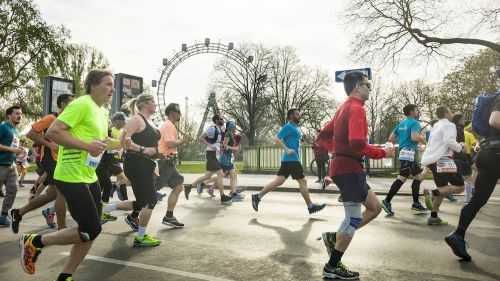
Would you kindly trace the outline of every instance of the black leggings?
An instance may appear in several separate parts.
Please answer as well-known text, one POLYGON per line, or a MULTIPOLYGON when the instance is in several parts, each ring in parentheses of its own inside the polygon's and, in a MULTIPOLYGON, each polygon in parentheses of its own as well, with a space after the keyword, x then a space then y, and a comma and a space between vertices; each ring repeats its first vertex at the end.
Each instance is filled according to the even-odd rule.
POLYGON ((156 165, 154 161, 144 158, 144 157, 126 154, 124 158, 124 170, 125 174, 131 183, 132 188, 136 199, 133 203, 133 208, 135 212, 139 211, 143 208, 153 209, 157 201, 154 183, 154 170, 156 165))
POLYGON ((496 150, 483 150, 479 152, 476 161, 476 165, 478 169, 478 175, 475 184, 475 190, 469 203, 462 208, 458 225, 457 230, 464 234, 465 232, 475 217, 477 213, 488 201, 500 177, 500 165, 497 164, 500 162, 500 149, 496 150))
POLYGON ((90 184, 84 183, 70 183, 55 180, 56 187, 66 200, 69 211, 73 219, 77 222, 80 235, 82 241, 95 240, 101 231, 101 221, 100 221, 102 209, 101 196, 101 191, 98 183, 96 182, 90 184))

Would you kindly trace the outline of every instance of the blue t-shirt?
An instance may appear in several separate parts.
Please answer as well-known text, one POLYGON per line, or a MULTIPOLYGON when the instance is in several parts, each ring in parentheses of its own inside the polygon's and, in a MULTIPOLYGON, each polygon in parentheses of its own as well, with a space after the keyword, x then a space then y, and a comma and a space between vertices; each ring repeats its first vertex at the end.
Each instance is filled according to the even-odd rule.
POLYGON ((282 162, 289 162, 300 161, 299 154, 300 145, 300 141, 302 136, 301 132, 296 124, 291 122, 286 123, 278 133, 277 136, 289 149, 294 149, 295 153, 289 156, 285 151, 282 158, 282 162))
POLYGON ((405 148, 417 151, 418 146, 418 142, 413 141, 411 138, 411 133, 419 133, 421 129, 420 123, 415 119, 411 117, 407 117, 407 118, 398 124, 393 131, 393 132, 396 137, 398 141, 400 150, 405 148))
MULTIPOLYGON (((17 129, 9 122, 2 122, 0 125, 0 144, 11 147, 19 147, 19 141, 17 129)), ((14 162, 16 158, 16 154, 11 152, 4 151, 0 151, 0 165, 10 165, 14 162)))

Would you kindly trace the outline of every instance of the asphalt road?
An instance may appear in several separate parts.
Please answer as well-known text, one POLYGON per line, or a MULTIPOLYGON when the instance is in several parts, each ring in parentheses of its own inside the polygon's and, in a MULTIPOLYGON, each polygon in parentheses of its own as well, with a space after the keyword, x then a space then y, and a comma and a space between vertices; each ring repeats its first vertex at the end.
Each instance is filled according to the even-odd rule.
MULTIPOLYGON (((175 212, 176 217, 187 225, 184 229, 170 229, 160 223, 166 209, 166 202, 162 202, 156 206, 148 232, 163 241, 159 247, 142 249, 132 248, 133 234, 123 221, 124 213, 117 211, 118 221, 105 224, 101 235, 95 242, 88 256, 74 276, 75 281, 87 281, 110 280, 116 281, 203 280, 216 281, 239 280, 321 280, 322 267, 328 258, 322 242, 316 239, 325 231, 335 231, 343 218, 343 208, 337 201, 337 194, 312 194, 314 201, 328 203, 327 209, 310 217, 300 194, 291 192, 277 192, 269 194, 263 199, 258 214, 251 207, 249 190, 245 200, 226 207, 220 205, 218 200, 210 199, 205 193, 201 198, 194 194, 188 202, 182 197, 175 212)), ((500 201, 498 188, 492 199, 481 211, 472 225, 467 237, 474 262, 461 264, 442 240, 456 225, 462 203, 443 202, 441 217, 449 221, 449 226, 426 226, 427 215, 416 215, 409 209, 411 196, 397 196, 392 203, 397 215, 388 219, 382 214, 372 223, 357 233, 349 250, 342 261, 352 269, 361 272, 361 280, 455 280, 500 280, 500 201)), ((70 248, 66 246, 45 247, 37 263, 37 273, 33 276, 26 275, 19 266, 18 237, 5 228, 0 230, 0 281, 55 280, 70 248)), ((38 210, 26 215, 21 226, 21 231, 47 232, 41 212, 38 210)), ((19 206, 27 200, 27 188, 22 188, 15 205, 19 206)))

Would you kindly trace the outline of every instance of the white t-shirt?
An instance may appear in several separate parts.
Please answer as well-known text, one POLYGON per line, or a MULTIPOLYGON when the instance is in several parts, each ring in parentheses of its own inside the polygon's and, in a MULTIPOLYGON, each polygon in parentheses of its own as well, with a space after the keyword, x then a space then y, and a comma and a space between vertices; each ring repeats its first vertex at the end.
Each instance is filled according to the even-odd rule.
POLYGON ((222 130, 218 127, 213 125, 209 127, 208 127, 206 131, 207 138, 212 139, 215 137, 216 133, 217 130, 218 132, 217 139, 215 143, 214 143, 212 147, 211 145, 207 146, 206 151, 216 151, 220 150, 220 146, 222 142, 222 130))
POLYGON ((440 119, 433 127, 431 130, 429 140, 421 160, 422 165, 426 166, 437 162, 441 157, 453 155, 453 151, 458 152, 462 151, 462 146, 456 140, 457 133, 457 129, 455 125, 447 119, 440 119))

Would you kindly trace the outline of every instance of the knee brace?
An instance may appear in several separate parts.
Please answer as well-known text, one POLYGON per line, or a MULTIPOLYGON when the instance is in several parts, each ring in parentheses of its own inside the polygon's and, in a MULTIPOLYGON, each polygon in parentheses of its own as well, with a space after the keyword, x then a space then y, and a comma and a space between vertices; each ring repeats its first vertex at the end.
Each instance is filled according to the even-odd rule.
POLYGON ((342 223, 338 231, 339 232, 345 235, 354 236, 355 231, 358 229, 362 221, 361 207, 361 203, 349 202, 344 202, 345 218, 342 223))
POLYGON ((86 242, 95 240, 101 232, 102 228, 100 222, 98 222, 98 223, 92 226, 88 226, 80 228, 79 229, 79 235, 82 242, 86 242))

